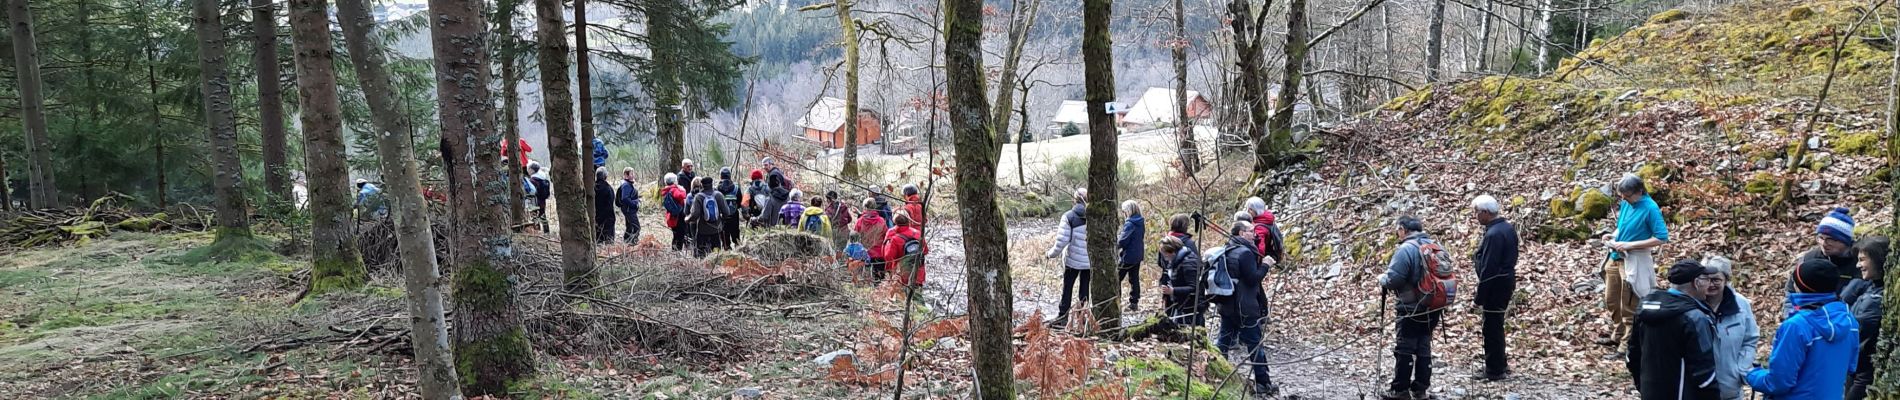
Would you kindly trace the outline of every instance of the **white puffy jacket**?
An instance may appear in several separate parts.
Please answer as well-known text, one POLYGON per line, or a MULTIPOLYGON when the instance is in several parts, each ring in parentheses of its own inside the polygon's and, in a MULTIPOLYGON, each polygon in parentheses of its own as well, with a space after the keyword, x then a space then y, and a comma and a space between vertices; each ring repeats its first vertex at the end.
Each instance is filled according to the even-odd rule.
POLYGON ((1090 265, 1087 242, 1085 211, 1081 204, 1065 213, 1058 228, 1058 235, 1056 243, 1046 254, 1046 258, 1056 258, 1060 255, 1064 257, 1063 265, 1069 269, 1086 270, 1090 269, 1090 265))

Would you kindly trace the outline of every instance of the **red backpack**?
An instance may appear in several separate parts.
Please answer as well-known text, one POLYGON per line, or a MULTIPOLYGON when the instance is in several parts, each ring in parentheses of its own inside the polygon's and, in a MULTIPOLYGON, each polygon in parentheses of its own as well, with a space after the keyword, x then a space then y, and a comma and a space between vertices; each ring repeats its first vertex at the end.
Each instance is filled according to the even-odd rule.
POLYGON ((1457 284, 1452 256, 1437 243, 1429 242, 1415 243, 1419 250, 1422 272, 1416 288, 1422 295, 1421 304, 1428 310, 1437 310, 1448 306, 1455 298, 1457 284))

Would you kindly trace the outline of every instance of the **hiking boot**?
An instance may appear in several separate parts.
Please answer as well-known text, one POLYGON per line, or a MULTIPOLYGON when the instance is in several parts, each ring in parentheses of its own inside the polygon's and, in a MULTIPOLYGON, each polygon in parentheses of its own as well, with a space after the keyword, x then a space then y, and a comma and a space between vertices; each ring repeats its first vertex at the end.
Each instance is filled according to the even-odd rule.
POLYGON ((1139 307, 1138 302, 1130 302, 1126 308, 1126 311, 1131 313, 1139 311, 1139 307))
POLYGON ((1605 360, 1624 360, 1628 358, 1628 355, 1626 351, 1617 351, 1605 355, 1603 358, 1605 360))
POLYGON ((1379 398, 1383 400, 1412 400, 1411 392, 1407 391, 1401 391, 1387 390, 1379 393, 1379 398))
POLYGON ((1280 390, 1277 385, 1270 383, 1266 383, 1262 384, 1257 384, 1253 386, 1253 393, 1256 398, 1269 397, 1278 395, 1280 390))
POLYGON ((1059 317, 1049 321, 1047 325, 1049 329, 1054 330, 1061 330, 1065 329, 1068 321, 1068 317, 1064 316, 1063 317, 1059 317))
POLYGON ((1472 378, 1477 381, 1482 382, 1497 382, 1510 379, 1511 375, 1509 371, 1498 374, 1492 374, 1481 371, 1473 374, 1472 378))
POLYGON ((1429 400, 1434 398, 1427 390, 1423 389, 1419 389, 1417 390, 1413 390, 1409 392, 1411 400, 1429 400))

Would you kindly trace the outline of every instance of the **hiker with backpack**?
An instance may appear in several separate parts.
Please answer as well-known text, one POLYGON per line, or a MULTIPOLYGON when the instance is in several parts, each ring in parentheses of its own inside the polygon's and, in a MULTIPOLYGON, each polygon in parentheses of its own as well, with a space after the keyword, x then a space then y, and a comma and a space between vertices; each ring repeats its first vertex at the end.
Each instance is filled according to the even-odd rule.
POLYGON ((925 276, 925 257, 928 253, 928 247, 924 240, 921 232, 913 220, 907 214, 899 214, 892 229, 886 234, 886 241, 883 247, 886 264, 890 269, 889 273, 895 276, 904 284, 914 288, 922 286, 925 276))
POLYGON ((734 212, 725 202, 722 194, 715 190, 713 177, 701 177, 697 186, 699 191, 691 197, 688 221, 693 231, 694 257, 703 257, 718 247, 721 239, 721 215, 734 212))
POLYGON ((904 197, 904 209, 910 214, 917 227, 922 227, 927 219, 925 212, 924 205, 919 189, 915 184, 907 184, 902 187, 902 193, 904 197))
POLYGON ((1267 207, 1263 199, 1259 197, 1251 197, 1244 202, 1246 211, 1251 217, 1256 237, 1256 250, 1264 257, 1263 262, 1267 262, 1270 267, 1278 266, 1280 260, 1284 260, 1283 236, 1276 223, 1276 217, 1267 207))
POLYGON ((813 197, 811 207, 805 207, 796 225, 799 230, 832 240, 833 231, 831 223, 824 207, 827 203, 823 197, 813 197))
MULTIPOLYGON (((1716 381, 1718 369, 1715 351, 1715 335, 1712 311, 1704 300, 1708 287, 1715 285, 1712 274, 1696 260, 1688 259, 1676 262, 1667 272, 1667 279, 1673 286, 1670 290, 1654 292, 1644 299, 1629 338, 1626 366, 1643 400, 1687 399, 1714 400, 1720 398, 1720 389, 1716 381)), ((1838 400, 1841 388, 1837 385, 1832 398, 1838 400)))
POLYGON ((1129 288, 1127 311, 1134 312, 1139 310, 1140 293, 1139 272, 1142 260, 1145 254, 1144 241, 1146 233, 1145 222, 1138 203, 1134 200, 1125 200, 1120 207, 1125 218, 1118 235, 1117 245, 1119 270, 1117 276, 1128 284, 1129 288))
POLYGON ((596 243, 604 244, 612 242, 615 225, 616 200, 613 186, 609 183, 607 170, 603 168, 596 168, 594 172, 595 180, 593 187, 595 238, 596 243))
POLYGON ((665 213, 665 223, 672 234, 672 247, 674 251, 684 251, 689 240, 688 233, 688 224, 684 222, 687 210, 687 190, 680 186, 677 175, 673 173, 667 173, 662 180, 665 185, 659 193, 665 213))
POLYGON ((1052 329, 1061 329, 1066 326, 1073 299, 1087 307, 1090 293, 1090 268, 1087 244, 1085 209, 1086 189, 1075 189, 1073 196, 1074 204, 1072 209, 1065 213, 1058 224, 1056 241, 1046 254, 1046 258, 1054 259, 1061 258, 1064 269, 1061 298, 1059 302, 1058 315, 1049 325, 1052 329), (1078 292, 1074 287, 1079 279, 1081 288, 1078 292))
POLYGON ((1393 253, 1387 269, 1378 279, 1381 289, 1395 294, 1396 338, 1393 349, 1394 361, 1393 379, 1381 398, 1389 400, 1429 399, 1432 370, 1431 342, 1433 333, 1440 324, 1443 310, 1452 300, 1455 290, 1450 255, 1426 234, 1419 219, 1411 217, 1401 217, 1393 223, 1392 232, 1401 241, 1393 253))
POLYGON ((626 228, 623 240, 629 244, 638 244, 641 225, 638 216, 640 201, 637 181, 634 175, 635 170, 631 167, 625 167, 622 172, 622 181, 616 191, 616 203, 626 222, 626 228))
MULTIPOLYGON (((868 249, 869 259, 865 265, 872 270, 874 281, 881 282, 884 278, 886 271, 883 247, 889 226, 879 213, 873 212, 863 212, 855 223, 853 230, 870 248, 868 249)), ((867 198, 863 202, 867 209, 874 204, 874 200, 867 198)))
POLYGON ((773 192, 767 185, 764 174, 760 169, 755 169, 750 173, 751 181, 748 185, 746 201, 746 213, 745 217, 750 225, 755 228, 771 226, 770 222, 775 222, 777 203, 773 196, 773 192), (767 208, 775 211, 766 213, 767 208), (767 215, 773 216, 768 218, 767 215))
MULTIPOLYGON (((1614 346, 1624 341, 1619 335, 1627 335, 1636 313, 1637 300, 1651 293, 1656 282, 1654 252, 1670 240, 1667 224, 1658 206, 1649 195, 1642 179, 1634 174, 1626 175, 1615 183, 1613 191, 1620 200, 1615 233, 1602 236, 1602 241, 1611 251, 1604 263, 1603 273, 1606 284, 1604 304, 1610 309, 1611 331, 1598 339, 1599 345, 1614 346)), ((1618 357, 1613 353, 1610 358, 1618 357)))
POLYGON ((719 243, 719 247, 723 249, 733 249, 740 243, 740 214, 737 210, 739 203, 740 192, 733 180, 731 167, 722 167, 720 171, 720 180, 716 189, 723 196, 724 206, 735 211, 728 213, 723 213, 720 218, 721 226, 721 235, 719 243))
POLYGON ((1483 337, 1484 367, 1477 377, 1480 381, 1497 381, 1507 379, 1510 374, 1506 349, 1506 333, 1504 324, 1516 287, 1515 269, 1518 263, 1520 239, 1514 225, 1501 215, 1501 205, 1493 196, 1481 195, 1472 200, 1473 219, 1484 229, 1477 251, 1472 256, 1479 280, 1474 298, 1474 304, 1482 313, 1481 333, 1483 337))
POLYGON ((804 214, 806 208, 803 204, 804 192, 793 188, 788 195, 788 199, 780 209, 778 216, 779 220, 779 224, 796 228, 800 217, 804 214))
POLYGON ((548 199, 552 196, 551 178, 538 162, 528 162, 527 167, 530 182, 534 187, 534 208, 535 219, 541 232, 549 232, 548 221, 546 217, 548 199))
POLYGON ((1239 221, 1231 224, 1229 242, 1207 262, 1205 290, 1218 298, 1220 320, 1223 332, 1232 332, 1232 344, 1246 353, 1246 365, 1250 367, 1253 375, 1253 393, 1259 396, 1271 396, 1278 393, 1278 388, 1271 380, 1265 352, 1262 346, 1263 330, 1266 319, 1265 309, 1267 301, 1263 284, 1268 271, 1256 249, 1257 235, 1251 222, 1239 221))

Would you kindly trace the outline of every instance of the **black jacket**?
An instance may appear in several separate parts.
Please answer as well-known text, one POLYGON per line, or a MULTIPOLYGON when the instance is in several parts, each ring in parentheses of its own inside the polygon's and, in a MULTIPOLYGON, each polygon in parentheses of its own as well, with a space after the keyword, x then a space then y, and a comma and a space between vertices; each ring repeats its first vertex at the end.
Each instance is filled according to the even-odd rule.
MULTIPOLYGON (((1846 290, 1850 282, 1860 277, 1860 272, 1858 266, 1858 251, 1849 251, 1847 255, 1838 256, 1828 255, 1818 246, 1801 254, 1797 264, 1802 260, 1813 258, 1823 259, 1828 261, 1834 265, 1840 284, 1835 294, 1844 301, 1848 298, 1846 290)), ((1789 293, 1794 293, 1793 282, 1789 282, 1786 287, 1789 293)))
POLYGON ((1514 225, 1500 217, 1492 221, 1486 228, 1477 251, 1473 256, 1475 268, 1480 279, 1474 299, 1478 306, 1496 309, 1506 307, 1511 300, 1514 287, 1515 269, 1518 263, 1520 246, 1519 236, 1514 225))
POLYGON ((605 179, 597 179, 593 189, 594 215, 597 224, 610 225, 613 223, 616 211, 616 194, 614 188, 605 179))
POLYGON ((1860 327, 1860 347, 1857 371, 1873 371, 1873 359, 1877 354, 1877 344, 1882 330, 1884 293, 1883 283, 1857 279, 1848 284, 1843 298, 1860 327))
POLYGON ((1221 302, 1219 311, 1222 318, 1256 318, 1264 316, 1264 307, 1266 300, 1262 282, 1267 273, 1255 248, 1256 244, 1236 236, 1230 240, 1224 251, 1228 252, 1223 258, 1229 273, 1237 282, 1233 295, 1221 302))
POLYGON ((1198 246, 1194 244, 1190 236, 1181 236, 1185 246, 1172 259, 1157 251, 1157 260, 1162 272, 1158 278, 1158 284, 1171 288, 1163 297, 1168 318, 1176 325, 1193 326, 1205 326, 1204 314, 1208 305, 1204 296, 1196 296, 1201 284, 1203 264, 1198 246))
MULTIPOLYGON (((727 207, 737 208, 740 195, 739 189, 731 179, 722 179, 715 189, 725 197, 725 202, 727 207)), ((737 212, 721 214, 722 221, 727 223, 736 224, 740 217, 737 212)))
POLYGON ((711 211, 722 219, 724 215, 736 212, 723 199, 723 195, 715 190, 705 190, 688 195, 688 216, 687 221, 690 227, 697 228, 698 235, 709 235, 720 234, 722 227, 719 219, 707 219, 708 215, 705 205, 708 198, 712 198, 715 209, 711 211))
POLYGON ((1714 325, 1710 309, 1699 301, 1673 290, 1651 292, 1642 302, 1629 338, 1626 365, 1635 382, 1643 400, 1719 399, 1719 387, 1715 382, 1716 364, 1714 350, 1714 325))

